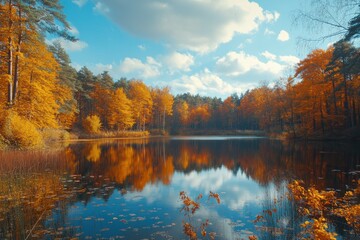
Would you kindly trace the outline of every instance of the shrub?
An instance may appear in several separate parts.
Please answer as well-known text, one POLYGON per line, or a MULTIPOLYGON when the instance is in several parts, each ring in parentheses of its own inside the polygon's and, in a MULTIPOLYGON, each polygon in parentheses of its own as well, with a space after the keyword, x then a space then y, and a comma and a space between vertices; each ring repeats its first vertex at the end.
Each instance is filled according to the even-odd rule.
POLYGON ((43 145, 43 141, 42 136, 39 132, 34 124, 28 120, 20 116, 16 112, 11 112, 5 117, 3 126, 1 130, 2 135, 13 145, 23 148, 27 148, 38 147, 43 145))
POLYGON ((6 145, 6 140, 0 133, 0 150, 5 149, 5 148, 7 144, 6 145))
POLYGON ((101 122, 100 118, 96 115, 88 115, 83 121, 83 127, 86 132, 89 133, 93 134, 94 133, 99 133, 102 125, 101 122))
POLYGON ((44 140, 47 142, 53 142, 63 140, 69 140, 70 138, 70 133, 65 130, 60 129, 56 129, 46 128, 48 129, 43 129, 41 132, 44 140))

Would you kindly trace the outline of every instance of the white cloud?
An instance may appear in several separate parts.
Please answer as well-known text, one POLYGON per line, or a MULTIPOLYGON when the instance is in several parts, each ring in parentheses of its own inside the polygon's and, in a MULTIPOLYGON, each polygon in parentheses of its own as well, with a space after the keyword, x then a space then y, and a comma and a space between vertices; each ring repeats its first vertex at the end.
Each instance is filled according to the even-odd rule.
POLYGON ((72 61, 71 66, 73 67, 78 71, 84 66, 82 65, 77 63, 73 63, 72 61))
POLYGON ((295 56, 290 55, 286 56, 279 56, 280 61, 281 61, 288 64, 288 65, 292 65, 293 66, 300 62, 300 59, 297 57, 295 56))
POLYGON ((265 35, 274 35, 275 33, 275 32, 267 28, 266 28, 264 32, 265 35))
POLYGON ((219 59, 216 63, 216 67, 219 72, 223 73, 227 76, 234 77, 242 75, 251 71, 262 73, 266 73, 271 74, 276 76, 280 75, 284 68, 284 66, 272 60, 265 62, 260 61, 256 56, 251 55, 244 53, 246 52, 241 51, 237 53, 232 51, 228 53, 223 57, 219 59))
POLYGON ((276 55, 271 53, 267 51, 266 51, 262 53, 261 54, 261 55, 270 60, 276 60, 277 56, 276 55))
POLYGON ((280 41, 288 41, 290 38, 289 33, 287 31, 283 30, 281 30, 279 34, 277 39, 280 41))
POLYGON ((266 21, 270 22, 274 22, 278 20, 280 16, 280 13, 276 12, 276 11, 273 13, 266 11, 264 12, 266 13, 264 13, 266 21))
POLYGON ((71 32, 71 34, 76 36, 79 35, 79 31, 78 30, 75 26, 71 25, 69 30, 68 30, 70 34, 71 32))
POLYGON ((93 10, 100 13, 105 14, 109 13, 110 11, 109 7, 108 7, 101 2, 97 2, 94 7, 93 10))
POLYGON ((178 70, 185 71, 191 71, 190 66, 194 64, 194 57, 190 54, 183 54, 178 52, 174 52, 166 56, 161 57, 162 62, 165 64, 170 71, 172 73, 178 70))
POLYGON ((147 57, 146 62, 142 62, 142 61, 136 58, 125 58, 121 64, 120 63, 119 69, 122 73, 129 74, 129 73, 134 74, 134 77, 139 78, 137 77, 144 78, 150 78, 155 77, 160 75, 160 71, 159 68, 161 64, 151 57, 147 57))
POLYGON ((242 92, 247 89, 240 86, 236 86, 226 82, 218 76, 214 74, 207 69, 203 70, 205 71, 191 75, 190 76, 186 75, 178 79, 171 82, 170 85, 174 91, 181 93, 188 92, 192 94, 198 94, 206 96, 227 96, 235 92, 242 92))
POLYGON ((327 44, 327 48, 332 47, 333 47, 335 43, 336 42, 332 41, 327 44))
POLYGON ((102 73, 102 72, 106 71, 110 72, 113 68, 113 65, 111 64, 103 64, 99 63, 95 65, 95 67, 94 72, 98 74, 98 73, 102 73))
POLYGON ((147 50, 145 49, 147 48, 143 45, 138 45, 138 48, 143 51, 147 50))
POLYGON ((83 7, 81 6, 85 5, 85 3, 89 0, 72 0, 72 2, 80 7, 83 7))
POLYGON ((263 22, 275 21, 280 17, 277 12, 271 13, 262 9, 258 3, 247 0, 224 0, 220 1, 210 0, 185 0, 181 1, 175 0, 162 1, 156 0, 137 0, 139 1, 127 0, 118 1, 110 0, 98 0, 96 9, 107 9, 101 11, 116 23, 123 28, 134 35, 151 39, 163 42, 173 47, 190 50, 201 53, 205 53, 214 50, 221 44, 231 41, 235 33, 248 34, 257 30, 259 25, 263 22))
POLYGON ((72 52, 76 51, 80 51, 88 47, 88 45, 86 42, 82 41, 79 40, 74 42, 66 40, 62 38, 55 38, 53 39, 45 41, 48 43, 46 44, 51 44, 54 42, 59 42, 62 47, 67 51, 72 51, 72 52))

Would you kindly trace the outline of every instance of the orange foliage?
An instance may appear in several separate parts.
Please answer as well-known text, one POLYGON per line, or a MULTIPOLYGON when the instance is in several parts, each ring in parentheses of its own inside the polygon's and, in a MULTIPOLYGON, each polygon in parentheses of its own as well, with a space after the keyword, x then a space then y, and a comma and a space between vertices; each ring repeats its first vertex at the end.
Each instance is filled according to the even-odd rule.
POLYGON ((354 193, 360 197, 356 190, 346 192, 345 197, 337 197, 335 191, 319 191, 312 187, 305 189, 299 181, 293 181, 288 187, 293 197, 300 206, 300 212, 311 219, 311 221, 306 221, 301 225, 304 229, 303 233, 304 236, 309 235, 317 239, 336 239, 336 234, 327 231, 328 227, 328 223, 325 217, 328 214, 334 214, 344 218, 351 227, 357 232, 360 230, 360 222, 359 215, 360 205, 354 202, 354 193))
POLYGON ((132 104, 125 94, 122 88, 117 88, 111 97, 111 100, 109 104, 109 112, 106 116, 108 120, 107 120, 110 127, 119 129, 124 130, 131 128, 134 124, 134 122, 132 110, 132 104))
POLYGON ((91 116, 87 116, 83 121, 83 127, 87 133, 99 133, 102 125, 101 122, 100 118, 96 115, 89 115, 91 116))
MULTIPOLYGON (((183 191, 181 191, 179 195, 183 205, 182 209, 180 211, 182 212, 189 218, 190 222, 183 222, 183 231, 185 235, 187 235, 190 239, 194 240, 198 239, 197 231, 196 227, 192 224, 191 223, 191 218, 200 208, 200 201, 203 197, 204 196, 200 193, 196 199, 197 200, 193 200, 183 191)), ((204 238, 207 234, 206 229, 210 223, 208 219, 203 222, 200 225, 198 229, 204 238)), ((218 204, 220 204, 220 199, 218 194, 216 193, 210 192, 209 197, 210 198, 214 198, 216 199, 218 204)), ((215 233, 209 233, 210 239, 214 239, 215 237, 215 233)))
POLYGON ((193 108, 191 109, 190 114, 189 120, 195 127, 206 124, 206 123, 210 118, 211 114, 209 108, 209 106, 205 104, 206 105, 201 105, 193 108))
POLYGON ((153 105, 153 102, 149 88, 141 81, 135 81, 135 80, 130 82, 129 97, 133 103, 134 103, 132 107, 133 115, 135 119, 137 125, 137 129, 140 130, 145 131, 145 125, 150 122, 153 105))

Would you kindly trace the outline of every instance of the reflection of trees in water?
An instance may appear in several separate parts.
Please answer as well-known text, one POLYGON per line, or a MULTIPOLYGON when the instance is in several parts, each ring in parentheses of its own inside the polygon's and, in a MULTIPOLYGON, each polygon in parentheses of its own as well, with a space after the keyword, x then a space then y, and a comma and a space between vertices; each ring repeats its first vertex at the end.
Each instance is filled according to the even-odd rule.
MULTIPOLYGON (((69 202, 83 201, 86 203, 95 196, 108 199, 116 188, 122 190, 128 188, 142 190, 147 184, 160 182, 164 184, 170 184, 175 171, 187 173, 191 172, 217 168, 224 166, 235 174, 239 171, 264 186, 274 183, 278 187, 287 179, 303 179, 307 186, 314 185, 320 190, 329 187, 341 189, 353 179, 357 179, 356 171, 360 163, 360 151, 356 144, 320 143, 288 143, 266 140, 251 140, 241 141, 237 140, 219 141, 169 141, 165 139, 141 139, 136 141, 130 140, 124 141, 100 142, 96 141, 71 145, 66 149, 49 152, 45 151, 24 152, 18 151, 0 153, 0 203, 0 238, 24 238, 27 231, 32 228, 45 209, 57 209, 59 218, 66 218, 66 206, 55 205, 59 197, 64 193, 74 193, 69 202), (70 180, 61 178, 65 171, 73 175, 70 180), (5 202, 10 193, 14 195, 10 201, 5 202), (29 197, 23 199, 24 194, 29 197)), ((292 219, 293 206, 286 203, 277 210, 285 212, 278 215, 285 215, 292 219)), ((282 219, 273 219, 271 227, 276 227, 282 219)), ((265 204, 264 209, 271 207, 270 202, 265 204)), ((38 231, 44 222, 40 221, 38 231)), ((49 223, 50 228, 57 228, 49 223)))
POLYGON ((307 185, 315 185, 322 190, 327 187, 342 188, 357 176, 347 173, 355 170, 360 161, 360 152, 353 146, 349 146, 333 143, 313 143, 309 144, 301 142, 297 143, 263 140, 253 140, 241 141, 237 140, 221 141, 168 141, 164 139, 155 139, 150 141, 146 140, 136 142, 124 141, 107 143, 91 142, 84 144, 74 145, 67 150, 69 156, 73 155, 67 166, 73 166, 72 172, 84 175, 103 175, 121 185, 131 186, 140 191, 149 183, 161 182, 168 185, 175 171, 187 172, 218 168, 224 166, 235 173, 240 171, 263 186, 273 182, 278 185, 286 179, 303 179, 307 185))
POLYGON ((17 151, 13 152, 4 152, 0 153, 0 239, 24 239, 28 236, 34 235, 43 230, 41 226, 45 217, 54 206, 59 199, 59 196, 63 195, 65 191, 61 179, 61 175, 65 168, 65 163, 61 157, 64 152, 60 151, 48 152, 40 151, 26 152, 17 151), (34 231, 30 232, 31 228, 34 231))

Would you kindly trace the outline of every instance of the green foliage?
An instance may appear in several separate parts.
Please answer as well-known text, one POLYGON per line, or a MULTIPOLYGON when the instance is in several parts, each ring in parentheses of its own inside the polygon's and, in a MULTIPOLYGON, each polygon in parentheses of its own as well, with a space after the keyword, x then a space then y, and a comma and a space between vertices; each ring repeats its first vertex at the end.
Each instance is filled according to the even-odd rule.
POLYGON ((96 115, 88 115, 83 121, 83 127, 86 132, 91 134, 98 133, 99 133, 102 125, 100 118, 96 115))
POLYGON ((29 148, 38 147, 43 145, 43 140, 42 136, 36 128, 36 126, 30 121, 20 116, 14 112, 9 112, 3 121, 3 126, 0 132, 10 143, 18 147, 23 148, 29 148))

